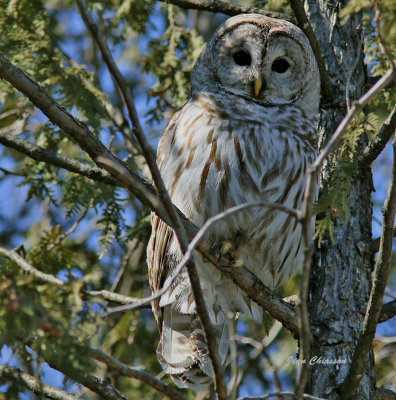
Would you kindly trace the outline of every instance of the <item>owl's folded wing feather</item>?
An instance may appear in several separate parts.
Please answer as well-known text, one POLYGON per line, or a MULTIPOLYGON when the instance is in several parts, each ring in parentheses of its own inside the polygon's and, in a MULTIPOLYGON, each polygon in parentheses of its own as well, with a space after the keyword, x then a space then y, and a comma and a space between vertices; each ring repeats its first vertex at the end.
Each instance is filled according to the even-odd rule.
MULTIPOLYGON (((152 213, 151 217, 152 233, 147 248, 147 260, 150 285, 153 294, 160 290, 166 278, 167 273, 166 262, 166 257, 169 245, 174 231, 154 213, 152 213)), ((164 157, 169 153, 172 142, 172 140, 175 130, 175 125, 179 112, 176 112, 169 122, 164 132, 158 145, 157 158, 157 163, 160 170, 164 157)), ((152 302, 152 307, 154 315, 158 323, 158 326, 161 332, 162 326, 162 320, 161 309, 159 306, 160 299, 157 299, 152 302)))
MULTIPOLYGON (((150 286, 153 294, 160 290, 166 276, 166 265, 165 260, 168 248, 173 232, 171 228, 166 224, 153 212, 151 215, 152 232, 147 249, 147 258, 149 278, 150 286)), ((152 302, 152 308, 160 330, 162 326, 162 319, 161 310, 159 306, 160 299, 157 299, 152 302)))

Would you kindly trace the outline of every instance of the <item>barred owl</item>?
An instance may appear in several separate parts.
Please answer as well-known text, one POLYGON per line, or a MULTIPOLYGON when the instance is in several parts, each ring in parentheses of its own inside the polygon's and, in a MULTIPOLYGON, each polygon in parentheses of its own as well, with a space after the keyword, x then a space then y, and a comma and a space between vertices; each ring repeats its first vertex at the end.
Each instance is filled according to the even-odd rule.
MULTIPOLYGON (((289 207, 298 208, 302 201, 307 168, 315 157, 317 145, 316 120, 319 105, 320 87, 319 73, 313 53, 308 41, 300 29, 290 23, 256 14, 244 14, 229 19, 220 26, 199 57, 193 69, 189 99, 171 118, 159 144, 157 161, 166 186, 173 202, 193 223, 200 227, 210 217, 240 203, 261 201, 281 203, 289 207)), ((209 242, 221 247, 223 243, 232 243, 234 254, 243 265, 270 288, 274 288, 290 276, 298 266, 301 253, 301 230, 299 224, 290 216, 279 211, 262 208, 253 208, 228 217, 216 223, 206 237, 209 242)), ((178 386, 201 390, 211 382, 213 373, 187 273, 184 269, 170 289, 152 304, 161 335, 157 351, 158 360, 166 373, 170 374, 178 386)), ((201 285, 211 322, 216 332, 220 359, 225 362, 229 347, 225 314, 220 296, 225 296, 231 308, 259 322, 262 312, 235 284, 226 278, 206 260, 202 260, 206 273, 199 268, 201 285)), ((152 218, 152 232, 148 248, 149 279, 153 294, 171 280, 181 255, 171 229, 153 213, 152 218)))

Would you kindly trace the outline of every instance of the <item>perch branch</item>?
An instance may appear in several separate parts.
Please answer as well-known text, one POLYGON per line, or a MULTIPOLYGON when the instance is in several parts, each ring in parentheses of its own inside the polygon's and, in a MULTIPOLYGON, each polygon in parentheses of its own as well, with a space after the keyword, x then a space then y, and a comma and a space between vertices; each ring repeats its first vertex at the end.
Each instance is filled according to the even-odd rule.
POLYGON ((389 270, 392 253, 393 229, 396 207, 396 144, 394 140, 393 147, 393 161, 392 176, 388 188, 388 192, 382 210, 383 217, 381 235, 380 249, 379 256, 374 269, 372 277, 372 286, 361 333, 358 340, 347 376, 341 386, 341 397, 346 400, 351 400, 355 398, 355 394, 360 382, 366 362, 375 334, 380 311, 388 279, 389 270))
POLYGON ((290 5, 297 19, 298 25, 308 38, 316 59, 320 74, 322 96, 326 99, 330 99, 333 93, 333 89, 329 74, 324 63, 321 53, 319 43, 317 39, 311 24, 305 13, 303 2, 300 0, 290 0, 290 5))
POLYGON ((143 370, 137 368, 133 368, 126 365, 114 358, 98 349, 89 349, 88 352, 91 357, 107 365, 110 370, 115 371, 119 374, 125 376, 137 379, 147 384, 159 392, 165 395, 169 398, 175 400, 186 400, 181 394, 171 387, 158 379, 149 373, 143 370))
POLYGON ((274 18, 283 19, 288 21, 293 22, 294 20, 292 16, 288 14, 274 12, 268 11, 253 7, 247 6, 234 5, 223 1, 214 1, 192 0, 160 0, 160 1, 168 4, 172 4, 184 9, 196 10, 217 13, 221 13, 230 16, 234 16, 240 14, 253 13, 257 13, 266 16, 274 18))
POLYGON ((366 147, 361 154, 360 159, 361 164, 369 166, 379 155, 382 151, 391 138, 391 137, 395 135, 396 125, 396 104, 392 110, 390 114, 380 129, 378 133, 371 141, 366 147))
POLYGON ((5 377, 10 381, 12 380, 21 383, 28 389, 32 392, 40 396, 40 398, 43 397, 53 400, 75 400, 79 397, 44 383, 37 378, 29 374, 22 371, 18 368, 12 367, 0 366, 0 377, 5 377))

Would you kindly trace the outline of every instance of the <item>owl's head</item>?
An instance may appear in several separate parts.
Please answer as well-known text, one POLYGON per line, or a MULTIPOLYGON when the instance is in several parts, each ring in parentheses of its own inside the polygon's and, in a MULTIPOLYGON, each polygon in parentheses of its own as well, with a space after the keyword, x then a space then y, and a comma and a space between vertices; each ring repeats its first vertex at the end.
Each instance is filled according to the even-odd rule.
POLYGON ((192 92, 206 90, 219 92, 224 91, 228 95, 234 95, 264 106, 292 104, 297 103, 309 113, 316 113, 319 102, 320 81, 318 68, 313 52, 305 35, 300 29, 291 23, 263 16, 259 14, 243 14, 229 19, 222 25, 218 29, 203 51, 196 63, 192 76, 192 92))

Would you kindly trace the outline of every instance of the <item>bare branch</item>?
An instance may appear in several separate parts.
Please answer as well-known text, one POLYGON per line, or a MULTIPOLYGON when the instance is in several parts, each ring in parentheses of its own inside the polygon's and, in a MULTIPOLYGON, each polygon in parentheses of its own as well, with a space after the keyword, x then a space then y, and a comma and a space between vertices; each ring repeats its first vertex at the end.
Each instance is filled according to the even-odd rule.
POLYGON ((377 158, 393 135, 394 137, 396 130, 396 104, 392 110, 390 114, 380 129, 378 133, 371 141, 366 147, 363 151, 360 157, 360 163, 368 166, 377 158))
POLYGON ((96 181, 102 182, 114 186, 120 186, 120 183, 112 177, 104 170, 95 166, 91 166, 87 163, 52 151, 26 141, 12 134, 0 131, 0 143, 10 148, 12 148, 20 152, 37 161, 45 162, 49 164, 81 175, 96 181))
POLYGON ((20 267, 26 272, 33 275, 37 278, 46 282, 53 284, 57 286, 63 286, 67 284, 66 282, 59 279, 52 275, 44 273, 40 271, 35 268, 30 264, 14 250, 8 250, 4 248, 0 247, 0 255, 2 255, 16 263, 20 267))
POLYGON ((383 218, 381 234, 380 253, 373 272, 372 279, 372 288, 369 299, 361 333, 358 340, 347 376, 341 386, 341 394, 343 399, 348 400, 355 398, 355 393, 362 377, 368 354, 375 336, 376 328, 388 278, 390 263, 392 252, 393 232, 393 228, 396 209, 396 144, 394 141, 393 146, 393 163, 392 176, 388 187, 388 191, 382 211, 383 218))
POLYGON ((250 13, 256 13, 270 17, 274 18, 283 19, 291 22, 295 22, 292 16, 288 14, 273 12, 260 9, 255 7, 235 5, 227 3, 223 1, 216 1, 194 0, 159 0, 168 4, 173 4, 181 8, 186 9, 193 9, 202 11, 206 11, 216 13, 221 13, 230 16, 241 14, 250 13))
POLYGON ((126 365, 114 358, 98 349, 89 349, 88 352, 90 356, 99 361, 106 364, 110 371, 115 371, 119 374, 133 378, 137 379, 147 384, 152 387, 159 392, 164 394, 169 398, 175 400, 184 400, 184 398, 181 394, 171 387, 158 379, 149 373, 143 370, 137 368, 133 368, 126 365))
POLYGON ((108 380, 99 378, 95 376, 86 374, 82 374, 70 373, 71 370, 66 368, 62 365, 56 360, 52 359, 51 360, 45 359, 51 367, 61 372, 65 375, 89 389, 93 392, 98 394, 102 398, 106 400, 127 400, 127 397, 126 397, 110 384, 108 380))
MULTIPOLYGON (((129 304, 134 303, 140 300, 139 298, 136 298, 124 295, 107 290, 93 291, 85 291, 84 289, 83 294, 87 295, 91 297, 99 297, 107 301, 108 301, 121 304, 129 304)), ((140 309, 144 307, 138 307, 140 309)))
POLYGON ((380 311, 378 319, 378 323, 382 323, 387 321, 395 316, 396 316, 396 300, 394 300, 389 302, 382 305, 380 311))
POLYGON ((333 93, 333 89, 332 84, 321 54, 319 43, 317 39, 311 24, 305 13, 303 2, 300 0, 290 0, 290 5, 295 15, 298 22, 298 25, 308 38, 316 59, 320 73, 321 84, 321 88, 322 94, 325 99, 330 99, 333 93))
POLYGON ((10 368, 5 366, 0 366, 0 377, 4 377, 11 381, 11 380, 16 381, 23 384, 28 389, 32 392, 43 397, 53 400, 75 400, 79 397, 49 385, 42 382, 36 377, 26 373, 19 369, 14 367, 10 368))

